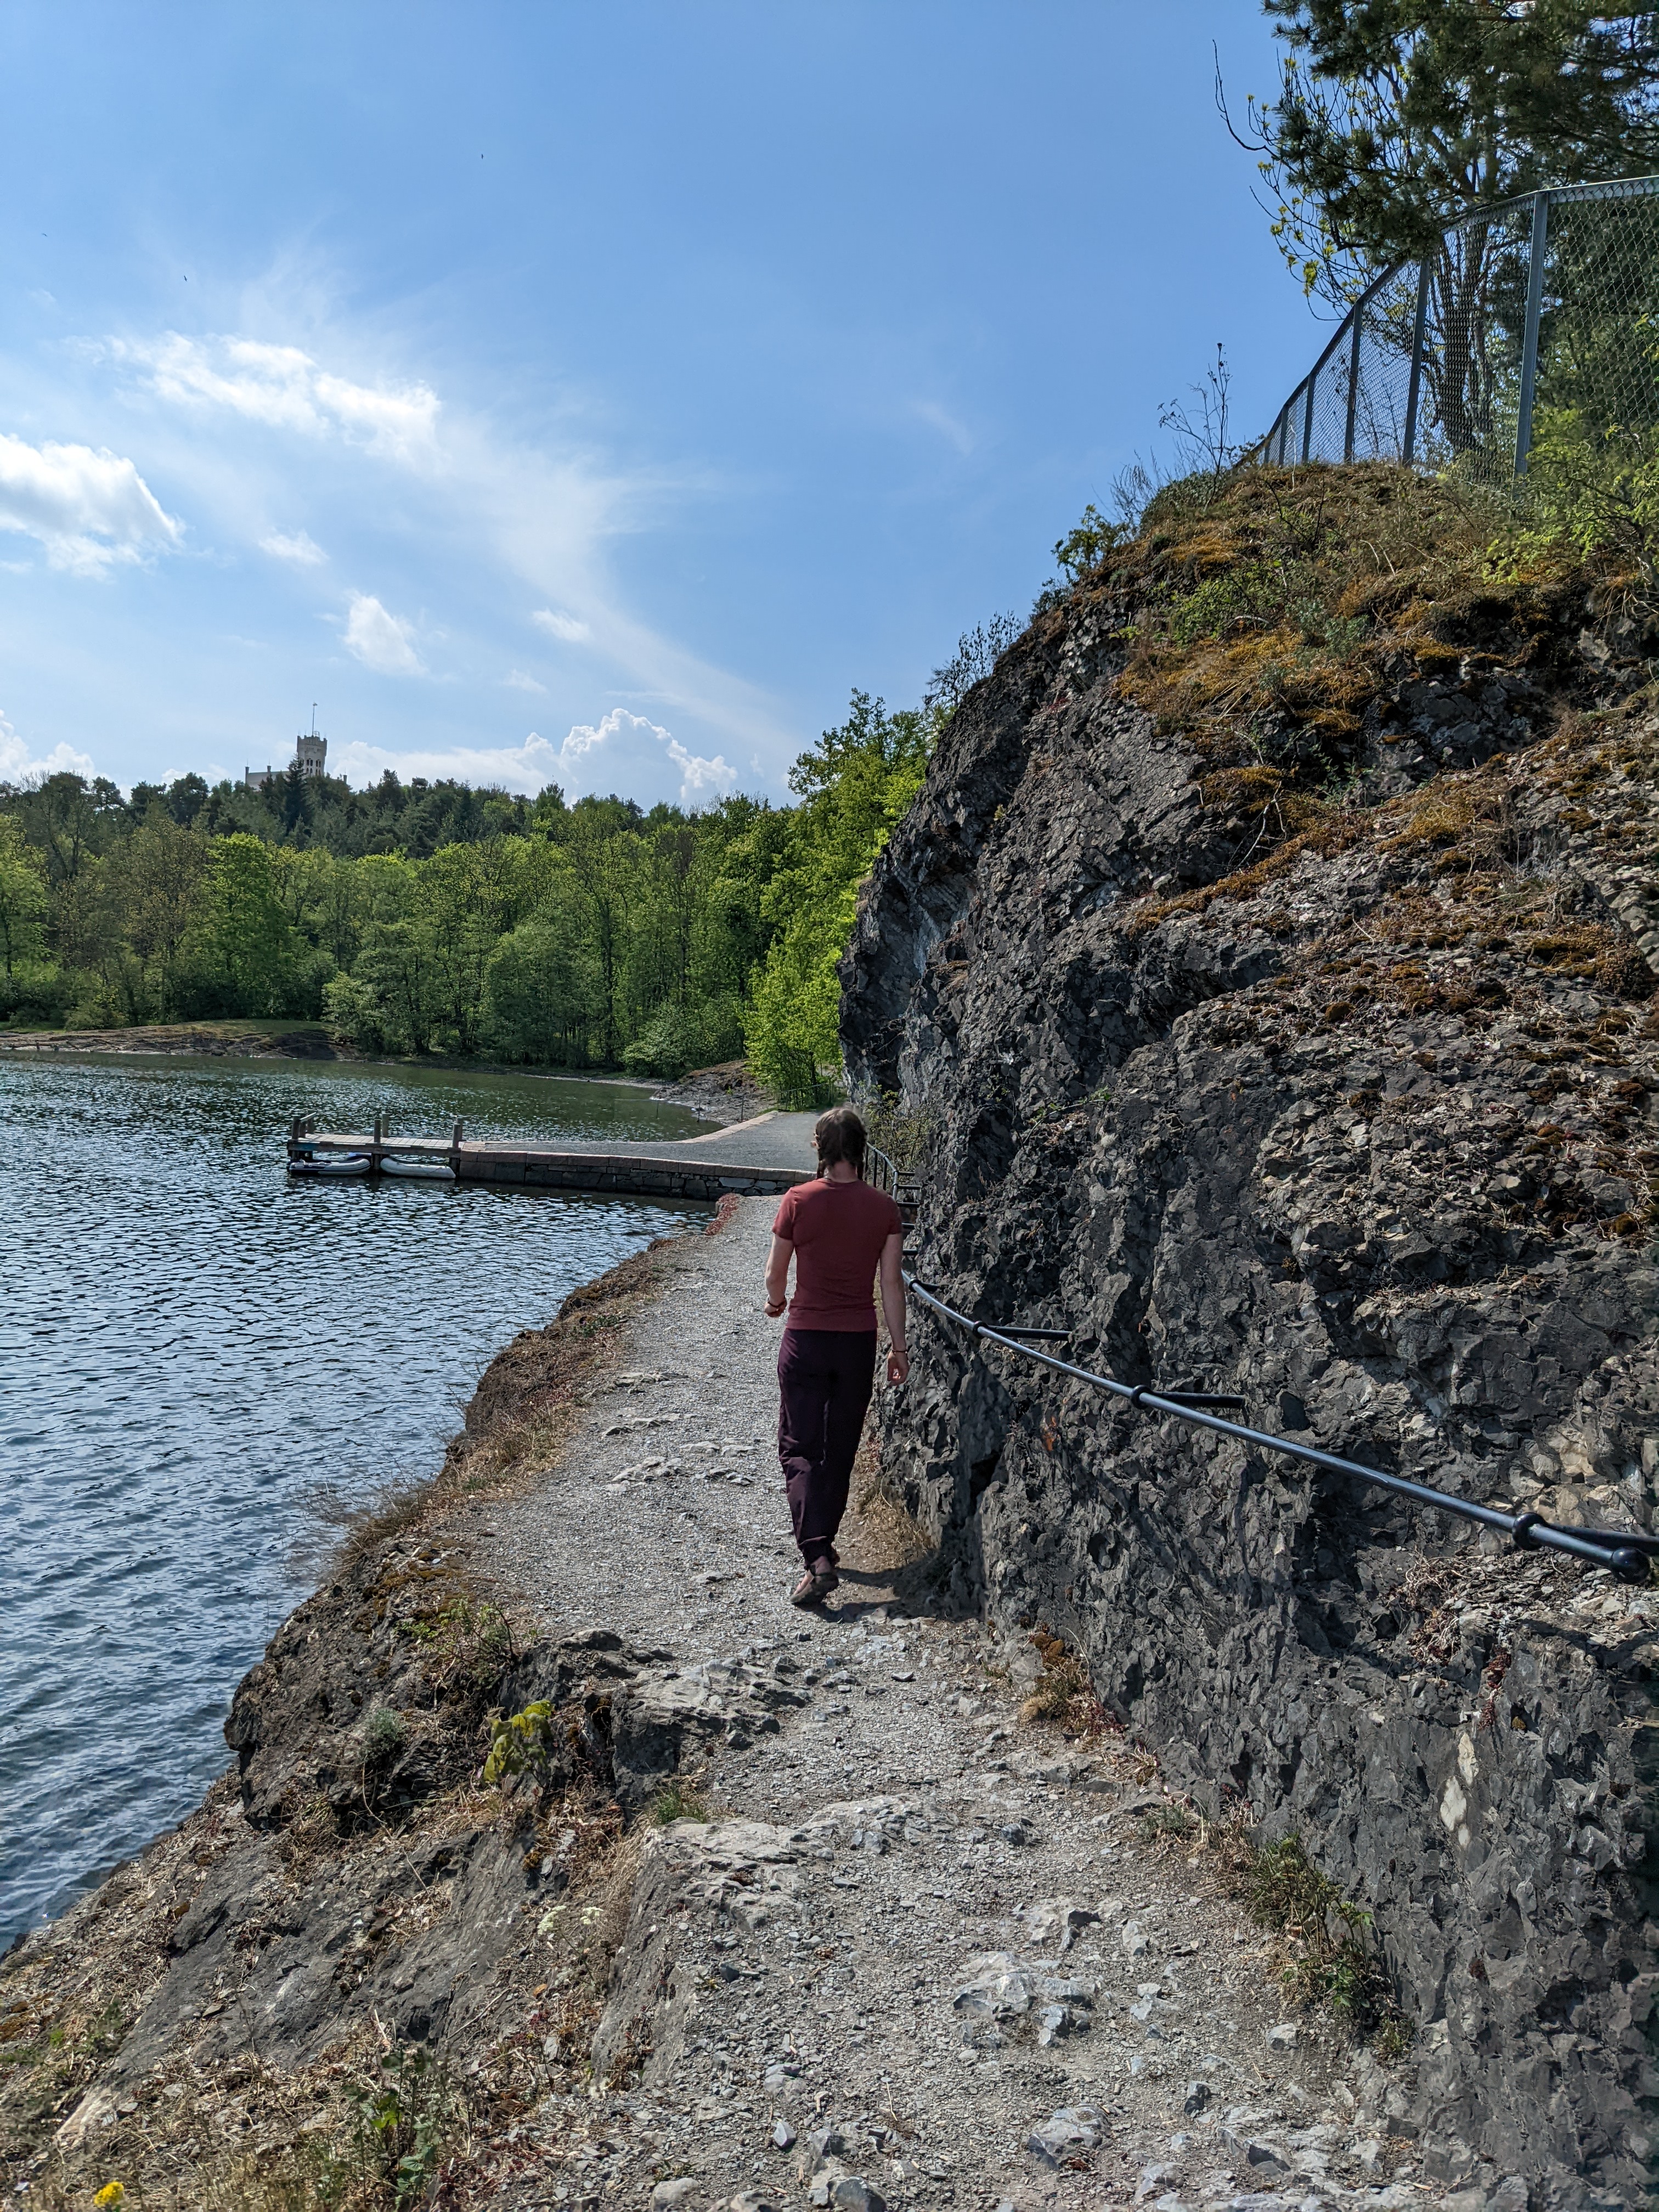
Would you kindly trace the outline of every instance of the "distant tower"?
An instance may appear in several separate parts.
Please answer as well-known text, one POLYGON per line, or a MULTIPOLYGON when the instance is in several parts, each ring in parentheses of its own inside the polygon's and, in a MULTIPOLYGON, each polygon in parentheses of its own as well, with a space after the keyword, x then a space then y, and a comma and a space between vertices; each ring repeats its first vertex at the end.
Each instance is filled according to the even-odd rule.
MULTIPOLYGON (((295 757, 290 764, 290 770, 297 770, 304 779, 322 778, 325 773, 326 741, 318 732, 316 726, 316 707, 313 702, 311 730, 296 737, 295 757)), ((250 791, 262 791, 276 779, 276 772, 268 766, 263 771, 245 768, 244 787, 250 791)))
POLYGON ((316 707, 313 703, 311 731, 297 737, 295 765, 305 778, 321 778, 325 774, 326 740, 319 734, 316 726, 316 707))

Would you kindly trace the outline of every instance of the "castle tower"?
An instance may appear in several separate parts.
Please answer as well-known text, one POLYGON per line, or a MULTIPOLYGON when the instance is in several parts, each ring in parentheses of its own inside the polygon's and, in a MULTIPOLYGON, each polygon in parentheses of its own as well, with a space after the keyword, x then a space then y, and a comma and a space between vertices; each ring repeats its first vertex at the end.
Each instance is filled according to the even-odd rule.
POLYGON ((324 775, 327 741, 319 734, 316 726, 316 709, 313 704, 311 731, 297 737, 294 765, 305 778, 320 778, 324 775))
MULTIPOLYGON (((316 709, 313 704, 311 730, 296 737, 295 757, 289 766, 290 772, 297 770, 302 777, 321 779, 325 773, 326 741, 316 729, 316 709)), ((245 768, 244 787, 253 792, 262 791, 276 780, 276 773, 268 766, 263 771, 245 768)))

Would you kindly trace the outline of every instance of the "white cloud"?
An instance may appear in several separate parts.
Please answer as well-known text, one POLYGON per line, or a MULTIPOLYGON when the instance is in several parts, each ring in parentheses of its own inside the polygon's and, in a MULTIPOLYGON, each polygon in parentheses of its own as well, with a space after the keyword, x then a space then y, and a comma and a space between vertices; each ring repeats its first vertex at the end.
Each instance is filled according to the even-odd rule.
MULTIPOLYGON (((702 471, 619 465, 575 431, 524 440, 458 392, 439 401, 417 359, 390 353, 386 325, 366 332, 333 322, 336 287, 282 270, 243 296, 253 336, 190 337, 163 331, 80 344, 77 356, 96 375, 86 423, 65 431, 99 441, 113 380, 142 420, 147 444, 121 441, 190 514, 192 536, 264 550, 301 575, 321 569, 298 559, 298 516, 309 514, 329 540, 322 551, 339 578, 371 573, 395 540, 421 582, 420 597, 459 627, 484 584, 495 611, 469 639, 468 664, 499 671, 556 639, 561 659, 598 655, 609 692, 699 732, 695 741, 743 765, 759 752, 773 783, 801 738, 775 696, 660 631, 620 586, 610 557, 620 538, 667 526, 687 501, 724 497, 730 488, 702 471), (384 496, 388 456, 399 475, 397 499, 384 496), (522 641, 522 624, 533 609, 537 641, 522 641)), ((346 641, 368 664, 409 675, 431 649, 426 626, 370 634, 359 621, 346 641)), ((348 631, 343 588, 339 629, 348 631)))
POLYGON ((590 638, 592 632, 588 623, 562 612, 551 610, 541 610, 533 613, 531 618, 534 623, 558 639, 568 642, 581 642, 590 638))
POLYGON ((966 425, 935 401, 923 401, 915 404, 914 411, 918 417, 945 438, 964 456, 972 451, 975 442, 972 434, 966 425))
POLYGON ((415 647, 413 625, 391 613, 375 596, 353 592, 343 639, 348 649, 364 665, 377 673, 392 675, 423 675, 428 672, 415 647))
POLYGON ((617 793, 647 807, 664 799, 688 806, 706 805, 736 787, 738 774, 723 758, 694 756, 664 729, 622 708, 614 708, 595 726, 575 726, 559 746, 532 732, 520 745, 495 748, 465 747, 402 753, 359 742, 342 745, 330 764, 355 783, 373 783, 389 767, 401 777, 453 778, 479 787, 499 787, 533 794, 552 781, 561 785, 568 798, 617 793))
POLYGON ((155 548, 177 544, 181 526, 163 511, 130 459, 82 445, 46 442, 38 448, 15 436, 0 432, 0 529, 32 535, 46 548, 49 566, 86 576, 103 574, 112 563, 142 561, 155 548))
POLYGON ((273 428, 290 429, 314 437, 337 434, 387 458, 408 463, 430 458, 441 403, 425 384, 368 386, 328 372, 299 348, 228 336, 198 340, 170 332, 156 342, 111 341, 108 349, 114 357, 139 365, 157 396, 178 404, 227 409, 273 428))
POLYGON ((325 563, 328 557, 303 529, 291 534, 273 532, 260 539, 260 548, 274 557, 301 566, 313 566, 325 563))
POLYGON ((737 771, 720 756, 707 757, 690 753, 665 729, 617 707, 594 726, 573 726, 557 752, 555 775, 570 798, 617 793, 647 805, 669 797, 687 806, 706 805, 732 791, 738 783, 737 771))
POLYGON ((514 668, 502 680, 504 686, 538 695, 546 695, 546 686, 527 673, 514 668))
POLYGON ((33 757, 27 743, 19 737, 3 713, 0 712, 0 783, 18 785, 31 778, 68 771, 91 780, 95 772, 93 759, 61 742, 45 756, 33 757))

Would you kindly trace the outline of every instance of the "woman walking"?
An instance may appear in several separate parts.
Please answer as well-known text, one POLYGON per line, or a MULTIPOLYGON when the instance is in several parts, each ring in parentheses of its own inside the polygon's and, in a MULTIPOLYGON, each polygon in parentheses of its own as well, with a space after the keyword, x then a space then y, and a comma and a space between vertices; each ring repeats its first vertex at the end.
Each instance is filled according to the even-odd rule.
POLYGON ((900 1384, 908 1374, 901 1254, 904 1225, 896 1201, 862 1180, 867 1139, 863 1123, 849 1107, 823 1115, 814 1129, 820 1176, 787 1193, 777 1212, 765 1279, 769 1317, 783 1316, 790 1261, 795 1261, 795 1287, 777 1363, 781 1396, 779 1454, 804 1571, 791 1596, 797 1607, 820 1605, 838 1583, 836 1538, 847 1504, 850 1476, 872 1389, 878 1336, 872 1286, 878 1273, 890 1341, 888 1379, 900 1384))

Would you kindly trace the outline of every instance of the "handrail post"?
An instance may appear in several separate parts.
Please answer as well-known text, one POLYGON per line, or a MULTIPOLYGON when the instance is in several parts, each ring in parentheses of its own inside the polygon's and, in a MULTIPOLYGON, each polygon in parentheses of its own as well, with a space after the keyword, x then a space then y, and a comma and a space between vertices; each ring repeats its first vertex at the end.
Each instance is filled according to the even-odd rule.
POLYGON ((1413 464, 1423 365, 1423 350, 1431 278, 1431 261, 1425 253, 1421 264, 1414 318, 1407 408, 1403 439, 1402 464, 1408 466, 1413 464))
POLYGON ((1349 386, 1346 413, 1343 460, 1346 465, 1353 460, 1360 370, 1360 361, 1364 304, 1362 299, 1351 311, 1352 320, 1349 367, 1349 386))
POLYGON ((1532 439, 1532 428, 1550 192, 1542 190, 1534 196, 1522 346, 1522 368, 1514 469, 1516 477, 1525 476, 1532 439))

